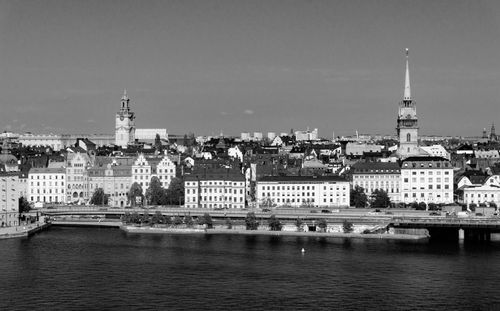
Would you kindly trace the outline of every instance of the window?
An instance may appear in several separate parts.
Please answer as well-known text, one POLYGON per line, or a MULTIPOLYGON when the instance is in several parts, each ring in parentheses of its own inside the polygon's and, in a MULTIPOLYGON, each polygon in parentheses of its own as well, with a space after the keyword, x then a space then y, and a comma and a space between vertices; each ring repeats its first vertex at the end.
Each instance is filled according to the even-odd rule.
POLYGON ((411 135, 409 132, 406 136, 406 141, 409 142, 411 141, 411 135))

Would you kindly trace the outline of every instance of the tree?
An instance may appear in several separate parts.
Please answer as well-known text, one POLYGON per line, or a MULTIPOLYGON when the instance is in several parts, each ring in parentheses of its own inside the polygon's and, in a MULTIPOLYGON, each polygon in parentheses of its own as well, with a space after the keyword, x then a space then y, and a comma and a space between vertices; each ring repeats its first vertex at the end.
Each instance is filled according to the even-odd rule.
POLYGON ((416 202, 412 202, 410 206, 411 206, 412 209, 418 210, 419 208, 419 203, 415 201, 416 202))
POLYGON ((226 218, 225 222, 227 229, 232 229, 232 222, 230 218, 226 218))
POLYGON ((18 209, 19 210, 19 214, 26 213, 30 211, 31 209, 31 207, 27 199, 22 196, 18 199, 19 206, 18 209))
POLYGON ((161 139, 159 134, 157 132, 156 134, 154 144, 155 148, 157 152, 161 153, 163 148, 162 145, 161 139))
POLYGON ((208 229, 209 228, 213 228, 213 222, 211 217, 208 213, 204 213, 204 215, 199 217, 198 219, 198 223, 201 225, 206 225, 208 229))
POLYGON ((129 201, 131 206, 133 207, 137 206, 138 202, 137 203, 137 198, 140 198, 140 202, 142 205, 144 194, 143 196, 143 191, 141 186, 139 183, 135 182, 131 185, 131 186, 129 191, 127 195, 129 201))
POLYGON ((254 212, 249 212, 246 217, 245 219, 246 229, 249 230, 257 230, 259 225, 254 212))
POLYGON ((174 216, 173 220, 173 224, 176 226, 181 225, 183 223, 182 219, 178 216, 174 216))
POLYGON ((362 208, 366 207, 368 200, 367 196, 365 192, 364 188, 361 187, 357 185, 350 191, 350 205, 355 207, 358 208, 362 208))
POLYGON ((151 224, 154 225, 159 224, 164 222, 164 218, 161 212, 160 211, 156 211, 153 215, 151 219, 151 224))
POLYGON ((146 189, 146 194, 145 196, 147 201, 149 205, 161 205, 165 203, 166 201, 166 192, 164 188, 163 188, 159 179, 155 176, 154 175, 151 179, 150 184, 147 190, 146 189))
POLYGON ((178 178, 173 178, 170 183, 169 187, 167 190, 167 200, 169 204, 174 205, 183 205, 184 203, 184 182, 182 179, 178 178))
POLYGON ((351 233, 353 230, 353 224, 350 222, 346 220, 343 221, 342 229, 343 227, 343 232, 346 233, 351 233))
POLYGON ((390 206, 391 202, 387 192, 382 189, 375 189, 372 194, 371 197, 371 206, 374 207, 380 207, 385 208, 389 206, 390 206))
POLYGON ((282 227, 282 226, 281 222, 277 219, 275 215, 271 215, 268 220, 268 224, 270 228, 271 231, 281 231, 282 227))
POLYGON ((426 210, 427 206, 428 205, 424 202, 419 202, 418 205, 418 210, 426 210))
POLYGON ((326 219, 323 218, 319 220, 317 227, 318 227, 322 230, 319 231, 325 232, 327 227, 327 223, 326 219))
POLYGON ((102 188, 97 188, 94 192, 90 201, 90 204, 95 205, 104 205, 104 206, 108 205, 108 201, 109 195, 104 193, 104 189, 102 188))
POLYGON ((302 229, 303 221, 299 218, 297 218, 295 224, 297 228, 297 231, 302 231, 302 229))
POLYGON ((193 219, 190 215, 186 215, 184 218, 184 222, 188 228, 189 228, 193 227, 194 223, 193 219))

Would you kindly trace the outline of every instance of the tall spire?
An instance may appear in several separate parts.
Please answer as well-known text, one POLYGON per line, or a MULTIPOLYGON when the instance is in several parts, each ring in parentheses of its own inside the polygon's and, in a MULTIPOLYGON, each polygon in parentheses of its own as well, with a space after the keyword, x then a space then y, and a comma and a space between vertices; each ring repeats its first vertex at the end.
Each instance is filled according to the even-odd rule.
POLYGON ((124 89, 124 94, 123 92, 122 100, 127 100, 128 98, 126 89, 124 89))
POLYGON ((409 63, 408 58, 409 51, 407 47, 406 49, 406 72, 405 79, 404 96, 404 100, 411 100, 410 77, 409 76, 409 63))

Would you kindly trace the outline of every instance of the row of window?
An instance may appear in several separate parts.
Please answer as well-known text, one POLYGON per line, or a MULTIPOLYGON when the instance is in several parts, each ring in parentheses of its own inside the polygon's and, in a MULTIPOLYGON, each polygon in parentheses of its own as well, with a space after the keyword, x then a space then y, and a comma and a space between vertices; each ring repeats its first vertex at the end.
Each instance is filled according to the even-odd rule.
MULTIPOLYGON (((59 186, 63 186, 64 186, 64 182, 62 180, 60 184, 61 185, 59 185, 57 181, 55 181, 54 184, 55 187, 59 186)), ((31 183, 30 181, 30 186, 33 187, 35 186, 33 180, 31 183)), ((48 182, 48 186, 50 187, 52 186, 52 182, 48 182)), ((46 186, 46 182, 44 182, 46 181, 42 182, 42 186, 46 186)), ((36 186, 40 186, 40 182, 36 182, 36 186)))
MULTIPOLYGON (((237 197, 219 196, 221 197, 215 196, 204 196, 202 197, 201 198, 201 202, 216 201, 220 201, 225 202, 223 201, 236 202, 234 203, 238 202, 238 198, 239 198, 239 202, 243 202, 244 197, 237 197)), ((196 196, 194 197, 186 197, 186 202, 197 202, 197 198, 196 196)))
MULTIPOLYGON (((412 183, 416 183, 417 182, 417 178, 415 177, 414 176, 411 180, 412 183)), ((420 183, 425 183, 425 179, 426 178, 422 177, 419 179, 420 183)), ((443 179, 445 183, 449 183, 449 178, 447 177, 443 179)), ((404 183, 408 183, 409 182, 409 178, 404 178, 403 181, 404 183)), ((433 178, 428 178, 428 183, 433 183, 433 178)), ((439 183, 441 183, 441 178, 436 178, 436 182, 439 183)))
MULTIPOLYGON (((47 189, 42 189, 42 192, 40 192, 40 189, 36 189, 36 192, 34 191, 35 189, 30 189, 30 193, 32 194, 37 193, 38 194, 42 193, 45 194, 47 193, 52 194, 52 189, 48 189, 48 193, 46 190, 47 189)), ((57 194, 59 193, 59 189, 55 188, 57 189, 54 189, 54 193, 57 194)), ((64 193, 64 189, 60 189, 60 193, 65 194, 64 193)))
MULTIPOLYGON (((48 175, 44 174, 40 175, 34 175, 30 174, 30 179, 52 179, 52 175, 48 175), (40 178, 41 177, 43 178, 40 178), (46 178, 47 177, 49 178, 46 178)), ((60 175, 54 175, 54 179, 64 179, 64 175, 62 174, 60 175)))

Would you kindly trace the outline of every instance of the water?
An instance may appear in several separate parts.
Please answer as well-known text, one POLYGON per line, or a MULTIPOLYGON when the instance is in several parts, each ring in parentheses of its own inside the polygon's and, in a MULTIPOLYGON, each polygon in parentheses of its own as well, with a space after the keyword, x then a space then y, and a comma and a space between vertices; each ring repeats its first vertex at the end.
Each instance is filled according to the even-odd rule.
POLYGON ((128 234, 116 229, 54 228, 24 240, 0 240, 0 310, 201 310, 205 309, 220 310, 304 310, 469 310, 500 309, 500 243, 493 242, 487 245, 455 245, 406 243, 382 240, 356 241, 311 238, 251 236, 146 235, 128 234))

